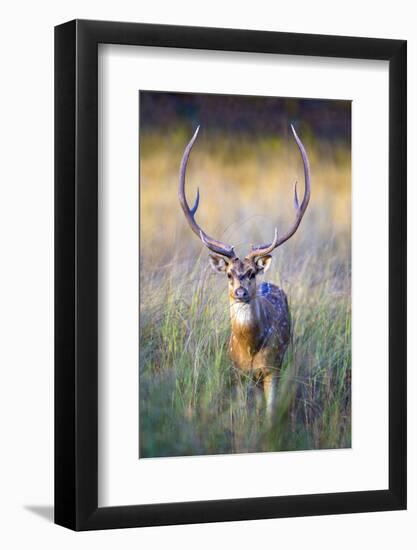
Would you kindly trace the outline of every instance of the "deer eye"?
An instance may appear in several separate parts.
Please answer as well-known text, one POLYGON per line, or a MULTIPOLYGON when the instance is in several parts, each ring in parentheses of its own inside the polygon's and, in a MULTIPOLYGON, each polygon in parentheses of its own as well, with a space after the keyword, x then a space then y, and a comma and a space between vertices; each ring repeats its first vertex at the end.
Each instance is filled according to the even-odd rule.
POLYGON ((232 275, 229 273, 227 273, 227 276, 229 280, 232 279, 232 275))

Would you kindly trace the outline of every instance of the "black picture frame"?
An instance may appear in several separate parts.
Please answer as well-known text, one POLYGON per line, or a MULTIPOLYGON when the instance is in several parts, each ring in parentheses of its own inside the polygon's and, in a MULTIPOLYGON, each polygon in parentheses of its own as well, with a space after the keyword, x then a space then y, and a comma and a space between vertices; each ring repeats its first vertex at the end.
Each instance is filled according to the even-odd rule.
POLYGON ((332 514, 406 509, 406 111, 406 41, 212 28, 203 28, 97 21, 75 20, 55 27, 55 523, 76 530, 85 530, 332 514), (389 476, 389 489, 382 490, 286 496, 112 507, 98 507, 98 352, 97 347, 98 323, 98 45, 102 43, 298 55, 381 60, 389 61, 389 476))

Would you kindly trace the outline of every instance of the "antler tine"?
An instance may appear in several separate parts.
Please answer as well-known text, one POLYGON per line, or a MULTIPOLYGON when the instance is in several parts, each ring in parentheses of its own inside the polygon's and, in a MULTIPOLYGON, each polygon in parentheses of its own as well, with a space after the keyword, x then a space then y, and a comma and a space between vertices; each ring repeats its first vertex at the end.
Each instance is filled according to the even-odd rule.
POLYGON ((300 206, 299 203, 297 189, 297 182, 295 183, 294 194, 294 204, 296 212, 296 218, 294 223, 288 232, 278 239, 276 228, 274 238, 272 242, 268 244, 253 246, 251 251, 246 258, 251 259, 258 258, 270 253, 293 236, 300 224, 309 203, 311 193, 310 168, 308 157, 305 149, 292 124, 291 125, 291 129, 295 140, 299 149, 303 162, 304 170, 305 190, 303 199, 300 206))
POLYGON ((235 254, 233 246, 228 245, 211 237, 202 230, 195 220, 195 214, 198 208, 200 196, 198 189, 195 202, 192 208, 189 207, 185 194, 185 178, 187 165, 191 150, 197 138, 200 127, 199 125, 184 151, 180 167, 178 195, 179 200, 187 221, 192 230, 201 240, 206 247, 217 254, 231 258, 235 258, 235 254))

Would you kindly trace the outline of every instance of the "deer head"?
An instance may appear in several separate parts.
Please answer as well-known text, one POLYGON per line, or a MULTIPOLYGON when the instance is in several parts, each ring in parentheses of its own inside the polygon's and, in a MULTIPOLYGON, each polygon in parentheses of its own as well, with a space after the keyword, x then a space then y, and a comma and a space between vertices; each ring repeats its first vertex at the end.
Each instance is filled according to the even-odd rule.
POLYGON ((294 191, 295 221, 289 230, 279 238, 277 228, 271 243, 252 246, 250 251, 242 260, 237 257, 232 246, 217 240, 210 236, 197 224, 195 217, 199 204, 200 195, 198 189, 193 208, 189 207, 185 194, 185 177, 187 165, 191 150, 197 138, 200 126, 198 126, 193 136, 184 151, 180 167, 178 196, 180 203, 190 228, 210 251, 210 264, 216 272, 226 274, 229 280, 229 295, 231 300, 242 302, 249 302, 256 295, 256 276, 265 272, 270 266, 272 258, 271 253, 294 235, 300 224, 308 205, 310 198, 310 168, 307 153, 292 124, 291 129, 301 155, 304 167, 305 188, 303 200, 299 205, 296 182, 294 191))

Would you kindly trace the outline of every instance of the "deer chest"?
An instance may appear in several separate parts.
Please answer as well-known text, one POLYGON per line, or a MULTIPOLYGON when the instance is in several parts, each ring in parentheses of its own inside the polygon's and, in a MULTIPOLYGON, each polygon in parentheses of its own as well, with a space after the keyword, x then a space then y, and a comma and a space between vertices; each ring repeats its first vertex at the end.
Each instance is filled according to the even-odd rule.
POLYGON ((232 334, 229 343, 229 353, 234 366, 239 369, 245 371, 254 371, 265 368, 276 366, 280 356, 281 352, 277 336, 276 334, 272 334, 266 337, 258 334, 253 337, 244 338, 240 335, 232 334))

